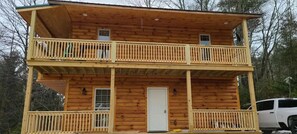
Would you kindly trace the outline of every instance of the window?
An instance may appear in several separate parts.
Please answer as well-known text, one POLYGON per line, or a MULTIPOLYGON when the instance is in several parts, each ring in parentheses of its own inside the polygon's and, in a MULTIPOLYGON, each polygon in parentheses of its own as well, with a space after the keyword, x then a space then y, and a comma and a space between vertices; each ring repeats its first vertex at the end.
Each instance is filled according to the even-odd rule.
POLYGON ((203 45, 210 45, 211 44, 210 41, 210 35, 208 34, 201 34, 200 37, 200 44, 203 45))
POLYGON ((109 110, 110 108, 110 89, 108 88, 96 88, 95 91, 95 110, 109 110))
MULTIPOLYGON (((209 48, 202 48, 201 51, 201 59, 204 61, 210 61, 211 59, 211 53, 209 48)), ((201 34, 199 38, 200 38, 200 45, 201 45, 205 46, 210 45, 210 35, 206 34, 201 34)))
MULTIPOLYGON (((110 54, 110 50, 109 46, 103 44, 103 45, 100 46, 98 50, 98 57, 101 61, 103 59, 107 59, 111 56, 109 56, 110 54)), ((108 29, 99 29, 98 32, 98 40, 103 41, 110 41, 110 30, 108 29)))
MULTIPOLYGON (((108 88, 96 88, 95 91, 95 111, 100 110, 109 110, 110 108, 110 89, 108 88)), ((95 116, 93 116, 93 119, 94 127, 100 128, 104 128, 108 127, 108 124, 109 116, 105 114, 95 114, 95 116)))
POLYGON ((257 104, 257 110, 260 111, 268 110, 272 110, 274 106, 274 102, 272 99, 271 101, 267 101, 259 102, 257 104))
POLYGON ((99 29, 98 32, 98 40, 105 41, 109 41, 110 39, 110 30, 108 29, 99 29))
POLYGON ((279 108, 290 108, 297 107, 297 100, 279 100, 278 104, 279 106, 279 108))

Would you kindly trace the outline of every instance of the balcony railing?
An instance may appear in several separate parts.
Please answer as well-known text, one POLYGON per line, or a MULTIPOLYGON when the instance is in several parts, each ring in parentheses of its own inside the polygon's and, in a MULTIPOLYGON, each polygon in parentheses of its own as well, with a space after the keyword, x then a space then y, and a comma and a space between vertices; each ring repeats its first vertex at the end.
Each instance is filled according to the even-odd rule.
POLYGON ((48 133, 81 132, 107 132, 108 128, 108 126, 109 112, 107 111, 30 111, 28 113, 28 117, 27 128, 26 130, 28 134, 33 133, 43 133, 41 132, 48 133))
POLYGON ((157 43, 147 42, 136 42, 114 41, 106 41, 86 40, 68 39, 46 38, 35 38, 33 46, 33 58, 41 60, 72 60, 95 61, 122 62, 134 62, 157 63, 168 63, 191 64, 217 64, 240 65, 248 65, 246 47, 242 46, 230 46, 216 45, 206 46, 190 44, 157 43))
MULTIPOLYGON (((28 119, 26 127, 26 133, 30 134, 35 133, 63 133, 86 132, 107 132, 109 125, 108 126, 109 118, 109 111, 29 111, 28 114, 28 119)), ((194 131, 203 130, 220 130, 224 131, 229 130, 236 130, 241 131, 243 130, 252 131, 256 130, 254 120, 256 117, 255 113, 249 110, 224 110, 202 109, 193 109, 194 131)))
POLYGON ((194 130, 256 130, 255 126, 254 121, 256 115, 250 110, 227 110, 199 109, 194 109, 193 112, 194 126, 194 130))

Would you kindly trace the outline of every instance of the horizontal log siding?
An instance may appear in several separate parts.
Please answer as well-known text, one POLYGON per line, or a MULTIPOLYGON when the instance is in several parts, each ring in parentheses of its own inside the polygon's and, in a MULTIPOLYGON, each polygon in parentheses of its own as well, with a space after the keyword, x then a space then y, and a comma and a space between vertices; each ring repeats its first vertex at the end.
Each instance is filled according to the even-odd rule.
MULTIPOLYGON (((179 128, 184 129, 188 128, 187 115, 186 86, 186 82, 185 78, 148 78, 126 77, 116 77, 116 86, 117 90, 116 105, 116 110, 115 127, 116 131, 147 131, 147 104, 146 91, 147 87, 154 86, 168 87, 169 91, 169 128, 170 130, 179 128), (173 89, 177 90, 176 97, 173 93, 173 89)), ((225 79, 194 79, 193 77, 192 81, 193 109, 238 109, 239 101, 237 89, 235 80, 225 79)), ((93 92, 95 87, 109 87, 110 78, 107 76, 66 76, 68 75, 60 76, 50 76, 44 75, 43 79, 69 79, 69 85, 67 105, 66 110, 72 111, 79 110, 93 110, 93 92), (87 95, 82 95, 81 90, 84 86, 87 91, 87 95)))
POLYGON ((144 27, 139 26, 119 25, 108 25, 88 23, 75 23, 75 21, 72 25, 72 38, 77 39, 92 39, 97 40, 98 36, 98 29, 102 28, 111 29, 111 39, 121 41, 128 41, 151 42, 174 43, 195 44, 199 44, 199 34, 211 34, 211 44, 218 45, 229 45, 233 44, 233 37, 232 30, 221 30, 191 29, 183 28, 185 29, 178 28, 144 27))

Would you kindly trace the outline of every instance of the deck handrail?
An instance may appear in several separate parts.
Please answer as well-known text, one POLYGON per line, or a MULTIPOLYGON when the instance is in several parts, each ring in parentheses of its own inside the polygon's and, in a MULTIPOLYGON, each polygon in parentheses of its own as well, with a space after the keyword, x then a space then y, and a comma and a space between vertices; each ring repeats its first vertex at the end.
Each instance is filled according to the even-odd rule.
POLYGON ((254 122, 255 116, 256 116, 254 112, 250 110, 241 110, 225 109, 227 110, 219 109, 193 109, 194 130, 245 130, 251 130, 255 131, 256 130, 254 122))
POLYGON ((163 63, 196 64, 217 64, 240 65, 248 65, 246 47, 242 46, 238 46, 216 45, 206 46, 194 44, 170 43, 146 42, 122 41, 108 41, 88 40, 72 39, 50 38, 34 38, 33 45, 33 59, 48 60, 78 60, 95 61, 122 62, 141 62, 152 63, 156 62, 163 63))
POLYGON ((226 45, 219 45, 215 44, 210 46, 207 46, 199 44, 195 44, 179 43, 171 43, 155 42, 149 42, 133 41, 104 41, 98 40, 82 39, 77 39, 61 38, 53 38, 39 37, 35 37, 34 40, 53 40, 58 41, 56 40, 71 41, 75 41, 92 42, 112 42, 123 43, 127 42, 132 43, 143 44, 160 45, 160 44, 165 45, 179 45, 177 46, 183 45, 181 46, 188 45, 192 46, 209 47, 222 47, 239 48, 245 48, 245 46, 226 45))
POLYGON ((101 132, 107 132, 109 125, 108 126, 109 115, 109 111, 103 110, 99 110, 101 111, 29 111, 28 114, 27 128, 26 131, 28 134, 33 133, 54 133, 75 132, 90 132, 94 131, 101 132))

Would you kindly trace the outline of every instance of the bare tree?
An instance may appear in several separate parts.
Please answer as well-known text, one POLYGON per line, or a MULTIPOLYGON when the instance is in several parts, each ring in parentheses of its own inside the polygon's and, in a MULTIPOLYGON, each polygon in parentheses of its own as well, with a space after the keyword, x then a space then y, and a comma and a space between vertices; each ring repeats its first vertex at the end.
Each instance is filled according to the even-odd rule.
POLYGON ((158 8, 166 6, 164 5, 164 1, 166 0, 126 0, 127 3, 134 6, 143 7, 153 7, 158 8))
POLYGON ((193 10, 206 11, 211 11, 215 10, 217 4, 217 0, 193 0, 194 2, 192 8, 193 10))
POLYGON ((255 48, 255 56, 260 56, 261 58, 258 65, 259 66, 259 70, 257 70, 256 76, 257 80, 258 80, 262 78, 269 73, 270 57, 276 46, 279 45, 280 33, 280 29, 282 22, 282 17, 284 16, 286 8, 285 5, 286 2, 282 0, 272 0, 271 3, 267 3, 274 6, 271 8, 271 12, 268 12, 263 15, 261 19, 260 32, 260 38, 261 45, 255 48))
POLYGON ((0 24, 3 29, 4 29, 6 34, 2 38, 0 43, 4 44, 5 47, 0 48, 3 50, 12 48, 17 50, 20 51, 24 58, 23 59, 24 66, 26 66, 26 62, 25 62, 28 45, 28 39, 29 27, 16 10, 15 8, 18 6, 28 6, 45 3, 45 0, 1 0, 0 3, 0 14, 2 17, 1 21, 0 19, 0 24), (12 37, 14 41, 14 43, 11 43, 12 37))
POLYGON ((171 8, 175 8, 176 10, 176 8, 182 10, 184 10, 188 9, 189 5, 188 4, 185 0, 170 0, 166 2, 166 5, 171 8))

